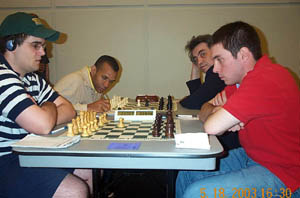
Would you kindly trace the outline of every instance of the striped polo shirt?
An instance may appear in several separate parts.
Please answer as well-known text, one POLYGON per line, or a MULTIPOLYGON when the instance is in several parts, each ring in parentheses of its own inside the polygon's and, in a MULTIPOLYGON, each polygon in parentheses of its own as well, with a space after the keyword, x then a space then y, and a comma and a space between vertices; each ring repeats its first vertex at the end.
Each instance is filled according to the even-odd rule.
POLYGON ((47 84, 45 80, 34 73, 28 73, 22 78, 18 73, 14 71, 5 59, 3 55, 0 54, 0 156, 5 155, 11 153, 11 144, 26 136, 28 133, 25 129, 21 128, 15 121, 18 115, 24 111, 28 107, 36 104, 40 106, 47 101, 53 102, 59 95, 47 84), (35 103, 28 97, 31 96, 35 101, 35 103))

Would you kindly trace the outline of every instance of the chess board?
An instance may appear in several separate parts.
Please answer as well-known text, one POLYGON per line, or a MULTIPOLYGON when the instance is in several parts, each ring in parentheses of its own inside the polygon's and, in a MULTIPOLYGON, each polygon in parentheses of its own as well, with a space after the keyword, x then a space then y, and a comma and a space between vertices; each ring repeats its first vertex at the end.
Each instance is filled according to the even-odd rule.
MULTIPOLYGON (((163 110, 158 110, 159 108, 159 102, 149 102, 149 106, 145 106, 145 102, 140 102, 140 106, 137 106, 137 102, 131 101, 129 101, 128 104, 127 104, 122 108, 120 109, 125 110, 146 110, 148 109, 160 111, 167 111, 167 104, 166 100, 165 103, 163 107, 163 110)), ((177 111, 177 103, 175 102, 173 102, 172 107, 172 111, 177 111)))
MULTIPOLYGON (((153 121, 124 121, 124 125, 126 125, 122 128, 118 128, 117 126, 119 122, 120 121, 110 121, 107 123, 102 127, 95 132, 94 132, 92 136, 86 138, 82 136, 82 139, 97 140, 142 140, 146 141, 153 140, 167 141, 174 140, 174 138, 166 138, 165 135, 165 124, 166 120, 163 120, 159 137, 153 137, 152 134, 153 121)), ((175 123, 174 134, 177 134, 181 133, 180 121, 176 119, 175 118, 174 123, 175 123)))

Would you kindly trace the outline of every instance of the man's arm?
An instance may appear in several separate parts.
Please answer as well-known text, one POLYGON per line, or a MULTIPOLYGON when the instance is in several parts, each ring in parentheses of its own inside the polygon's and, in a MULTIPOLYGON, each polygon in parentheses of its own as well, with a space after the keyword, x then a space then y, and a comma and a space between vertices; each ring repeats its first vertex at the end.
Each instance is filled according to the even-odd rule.
POLYGON ((32 105, 23 111, 17 116, 16 121, 19 125, 27 131, 31 133, 38 134, 42 135, 47 134, 53 129, 56 124, 60 124, 68 121, 72 119, 76 114, 76 113, 72 105, 66 100, 60 96, 53 102, 45 102, 40 106, 36 105, 32 105))
POLYGON ((200 109, 204 103, 214 98, 217 93, 223 90, 225 86, 224 82, 220 79, 218 75, 212 72, 212 68, 210 68, 206 74, 205 82, 200 86, 190 95, 180 101, 180 103, 183 107, 195 109, 200 109))
POLYGON ((56 124, 59 124, 64 123, 69 121, 76 116, 76 112, 72 104, 67 100, 64 97, 60 96, 54 101, 54 103, 57 108, 57 119, 56 124))
POLYGON ((235 117, 223 108, 221 107, 220 109, 208 116, 208 117, 204 124, 204 128, 205 132, 209 134, 220 135, 226 131, 228 130, 232 130, 233 131, 236 125, 239 125, 240 121, 235 117))
POLYGON ((32 105, 27 108, 19 114, 16 118, 16 123, 27 131, 31 133, 40 134, 47 134, 52 130, 56 123, 57 117, 57 109, 55 104, 51 102, 44 102, 40 107, 37 105, 32 105))
POLYGON ((196 79, 201 78, 200 73, 200 69, 193 63, 192 62, 192 67, 191 71, 190 80, 192 80, 196 79))

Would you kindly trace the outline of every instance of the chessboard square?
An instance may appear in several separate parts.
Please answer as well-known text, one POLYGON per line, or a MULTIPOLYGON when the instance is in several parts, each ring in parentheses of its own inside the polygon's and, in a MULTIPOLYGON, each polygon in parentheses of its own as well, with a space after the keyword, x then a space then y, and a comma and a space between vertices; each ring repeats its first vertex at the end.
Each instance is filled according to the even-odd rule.
POLYGON ((108 133, 112 130, 99 130, 95 133, 108 133))
POLYGON ((94 135, 106 135, 110 133, 108 132, 98 132, 94 133, 94 135))
POLYGON ((128 132, 126 131, 121 134, 123 135, 133 135, 137 133, 133 132, 128 132))
POLYGON ((145 124, 149 125, 147 124, 153 124, 153 121, 145 121, 141 124, 145 125, 145 124))
POLYGON ((139 133, 149 133, 149 130, 142 130, 140 129, 135 132, 139 133))
POLYGON ((152 127, 150 126, 140 126, 139 128, 144 129, 148 129, 152 127))
POLYGON ((118 139, 120 135, 112 135, 110 134, 105 137, 107 139, 118 139))
POLYGON ((134 130, 129 129, 131 130, 126 129, 123 133, 136 133, 137 130, 133 129, 134 130))
POLYGON ((126 131, 131 130, 136 130, 140 127, 128 127, 127 126, 126 131))
POLYGON ((112 130, 109 132, 116 134, 116 133, 120 133, 120 134, 125 130, 121 130, 115 129, 113 130, 112 130))
POLYGON ((105 126, 100 129, 111 130, 115 128, 115 126, 105 126))
POLYGON ((123 134, 119 136, 118 139, 132 139, 134 135, 135 134, 123 134))
POLYGON ((95 140, 104 139, 105 138, 107 134, 95 134, 90 138, 93 139, 97 139, 95 140))
POLYGON ((145 136, 146 134, 146 137, 149 133, 149 131, 145 131, 147 132, 136 132, 135 135, 138 136, 145 136))
POLYGON ((133 139, 147 139, 148 135, 136 135, 131 138, 133 139))
POLYGON ((115 127, 117 123, 110 123, 105 126, 106 127, 115 127))

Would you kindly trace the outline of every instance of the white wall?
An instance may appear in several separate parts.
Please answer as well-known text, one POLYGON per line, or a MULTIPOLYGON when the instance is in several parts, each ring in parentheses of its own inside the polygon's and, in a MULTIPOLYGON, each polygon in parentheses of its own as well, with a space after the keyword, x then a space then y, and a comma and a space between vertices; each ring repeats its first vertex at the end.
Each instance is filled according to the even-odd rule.
POLYGON ((34 12, 46 20, 49 25, 66 34, 61 38, 61 43, 48 46, 51 58, 50 69, 50 78, 53 83, 68 73, 76 70, 86 65, 92 65, 99 56, 106 54, 116 57, 122 65, 122 71, 120 80, 109 93, 110 96, 115 95, 134 97, 138 94, 155 94, 161 96, 173 95, 178 99, 189 93, 184 82, 189 79, 191 65, 184 49, 186 42, 194 35, 211 33, 224 24, 238 20, 242 20, 256 26, 263 38, 264 50, 279 63, 289 68, 296 78, 300 78, 300 0, 265 0, 237 1, 233 0, 224 2, 220 0, 174 0, 170 1, 164 0, 87 0, 83 1, 75 0, 16 0, 10 1, 0 0, 0 22, 7 15, 16 11, 34 12))

